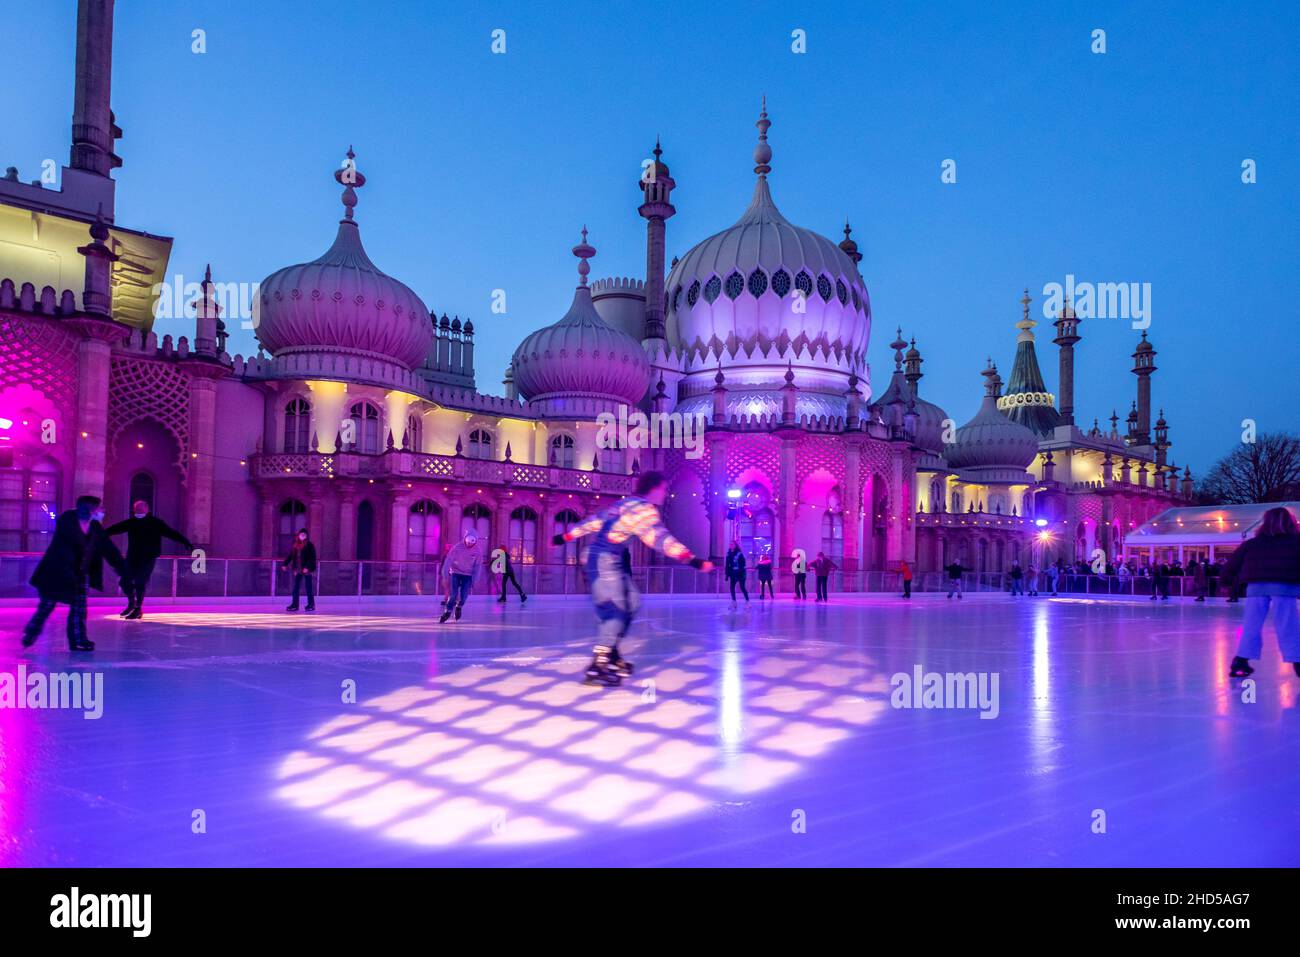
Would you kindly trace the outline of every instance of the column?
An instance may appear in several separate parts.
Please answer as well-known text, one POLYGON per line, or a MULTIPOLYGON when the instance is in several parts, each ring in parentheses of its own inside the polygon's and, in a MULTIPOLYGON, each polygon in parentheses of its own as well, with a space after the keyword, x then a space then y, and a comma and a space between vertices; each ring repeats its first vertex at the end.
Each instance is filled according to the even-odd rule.
POLYGON ((338 517, 338 559, 342 561, 356 561, 356 512, 357 504, 354 494, 349 490, 343 493, 339 500, 338 517))
POLYGON ((844 515, 844 571, 853 571, 863 566, 860 560, 862 519, 861 494, 861 446, 857 441, 849 440, 845 447, 845 477, 843 493, 844 515))
POLYGON ((259 505, 260 513, 258 555, 264 557, 282 557, 274 556, 275 526, 277 516, 275 500, 269 490, 263 489, 261 493, 259 505))
POLYGON ((407 556, 408 519, 410 504, 409 496, 404 493, 394 493, 391 501, 390 510, 389 537, 389 551, 388 560, 396 562, 405 561, 407 556))
POLYGON ((215 433, 216 381, 204 374, 192 374, 190 380, 190 455, 185 483, 186 505, 186 527, 188 536, 194 544, 202 546, 210 545, 212 541, 213 498, 215 466, 215 433))
POLYGON ((102 498, 104 494, 107 447, 107 422, 111 348, 110 342, 98 336, 90 336, 79 341, 77 347, 77 401, 75 434, 74 496, 94 495, 102 498))
POLYGON ((710 525, 709 554, 716 561, 726 554, 728 544, 726 540, 727 486, 727 454, 731 438, 725 433, 711 432, 705 435, 710 449, 710 479, 705 493, 710 525))

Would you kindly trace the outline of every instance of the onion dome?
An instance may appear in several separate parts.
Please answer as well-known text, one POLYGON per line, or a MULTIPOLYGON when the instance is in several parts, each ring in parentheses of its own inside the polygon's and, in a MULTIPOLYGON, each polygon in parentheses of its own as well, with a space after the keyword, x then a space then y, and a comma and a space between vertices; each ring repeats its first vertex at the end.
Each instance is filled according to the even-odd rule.
POLYGON ((1029 317, 1030 298, 1027 288, 1022 299, 1023 319, 1015 325, 1020 331, 1017 337, 1017 348, 1012 371, 1006 394, 999 399, 998 408, 1012 420, 1025 426, 1038 435, 1045 436, 1052 434, 1060 421, 1060 415, 1055 406, 1055 397, 1047 391, 1036 355, 1033 328, 1037 323, 1029 317))
POLYGON ((580 281, 568 312, 556 323, 530 334, 513 353, 512 365, 515 387, 532 404, 545 403, 547 411, 562 412, 576 400, 591 399, 636 405, 645 397, 650 381, 649 363, 639 341, 607 324, 596 311, 587 282, 590 267, 587 261, 597 250, 586 242, 587 229, 582 230, 583 241, 572 250, 578 258, 580 281))
MULTIPOLYGON (((775 206, 768 184, 772 151, 766 140, 770 122, 765 107, 758 120, 759 140, 754 156, 757 179, 751 203, 734 225, 698 243, 676 262, 666 282, 668 341, 690 354, 719 357, 733 371, 750 365, 754 372, 739 378, 756 383, 760 372, 774 366, 766 352, 773 344, 832 354, 844 360, 834 394, 841 394, 851 365, 863 366, 870 327, 870 306, 867 290, 851 254, 830 239, 789 222, 775 206)), ((817 379, 801 375, 801 381, 813 382, 817 379)), ((820 368, 805 361, 804 368, 820 368)))
POLYGON ((365 185, 365 178, 356 168, 353 151, 349 148, 347 161, 334 177, 344 188, 342 202, 346 210, 332 246, 314 261, 282 268, 264 279, 260 287, 260 310, 255 333, 264 349, 275 357, 303 353, 344 355, 388 362, 408 371, 418 367, 428 353, 433 337, 428 310, 415 291, 384 273, 367 257, 353 213, 357 200, 355 189, 365 185))
MULTIPOLYGON (((919 398, 916 394, 914 382, 909 381, 904 371, 904 358, 903 347, 908 344, 902 339, 900 328, 897 332, 898 338, 890 344, 894 351, 895 368, 888 387, 880 397, 868 407, 873 417, 877 417, 886 424, 901 429, 904 424, 904 416, 911 410, 916 416, 916 432, 914 441, 917 446, 931 452, 940 453, 944 451, 944 423, 949 418, 943 409, 934 404, 919 398)), ((921 361, 913 342, 912 352, 916 362, 921 361)))
POLYGON ((979 411, 971 420, 957 430, 954 443, 947 447, 945 457, 949 466, 956 469, 982 471, 988 480, 1014 480, 1022 477, 1038 451, 1038 437, 1027 427, 1015 422, 999 411, 997 403, 1002 383, 996 369, 990 360, 989 367, 981 373, 986 379, 986 392, 979 411))

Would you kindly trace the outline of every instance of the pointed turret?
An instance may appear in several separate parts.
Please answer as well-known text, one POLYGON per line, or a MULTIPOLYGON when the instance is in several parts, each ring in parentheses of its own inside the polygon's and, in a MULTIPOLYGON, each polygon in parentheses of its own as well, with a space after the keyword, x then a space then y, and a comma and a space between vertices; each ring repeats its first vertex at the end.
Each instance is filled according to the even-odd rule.
POLYGON ((999 408, 1013 420, 1025 426, 1040 436, 1050 435, 1061 420, 1054 404, 1055 398, 1046 389, 1036 355, 1033 329, 1038 323, 1028 315, 1031 301, 1027 288, 1022 299, 1023 317, 1015 326, 1019 331, 1015 358, 1006 393, 999 403, 999 408))

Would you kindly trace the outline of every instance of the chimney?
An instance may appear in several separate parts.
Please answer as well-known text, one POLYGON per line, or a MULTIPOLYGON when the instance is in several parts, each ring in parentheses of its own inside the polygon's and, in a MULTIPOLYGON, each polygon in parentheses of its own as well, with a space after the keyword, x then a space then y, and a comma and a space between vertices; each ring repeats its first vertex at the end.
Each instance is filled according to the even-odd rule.
POLYGON ((112 41, 114 0, 78 0, 75 93, 70 167, 106 176, 122 163, 114 153, 114 140, 122 133, 115 125, 110 106, 110 93, 112 66, 112 41))

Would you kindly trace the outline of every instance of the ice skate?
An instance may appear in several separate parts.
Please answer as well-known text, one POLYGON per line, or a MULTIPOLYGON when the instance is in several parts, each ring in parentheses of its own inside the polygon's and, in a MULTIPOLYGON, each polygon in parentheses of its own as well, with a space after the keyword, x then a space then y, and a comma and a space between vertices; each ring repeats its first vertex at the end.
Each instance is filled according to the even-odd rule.
POLYGON ((69 651, 93 651, 95 647, 94 643, 84 638, 69 642, 69 651))
POLYGON ((448 607, 439 618, 439 623, 446 623, 451 615, 451 611, 448 607))
POLYGON ((454 612, 454 616, 455 620, 459 621, 462 617, 463 609, 461 605, 457 605, 454 612))
MULTIPOLYGON (((1239 678, 1243 678, 1248 676, 1253 673, 1254 669, 1250 664, 1248 659, 1239 656, 1235 656, 1232 661, 1230 668, 1230 677, 1239 678)), ((1297 666, 1297 673, 1300 674, 1300 666, 1297 666)))
POLYGON ((623 675, 616 667, 611 657, 611 650, 598 648, 595 652, 592 662, 585 671, 584 684, 592 685, 617 686, 621 682, 623 675))
POLYGON ((612 669, 618 672, 621 677, 626 678, 630 677, 634 671, 634 664, 622 657, 617 647, 614 647, 609 654, 609 662, 612 669))

